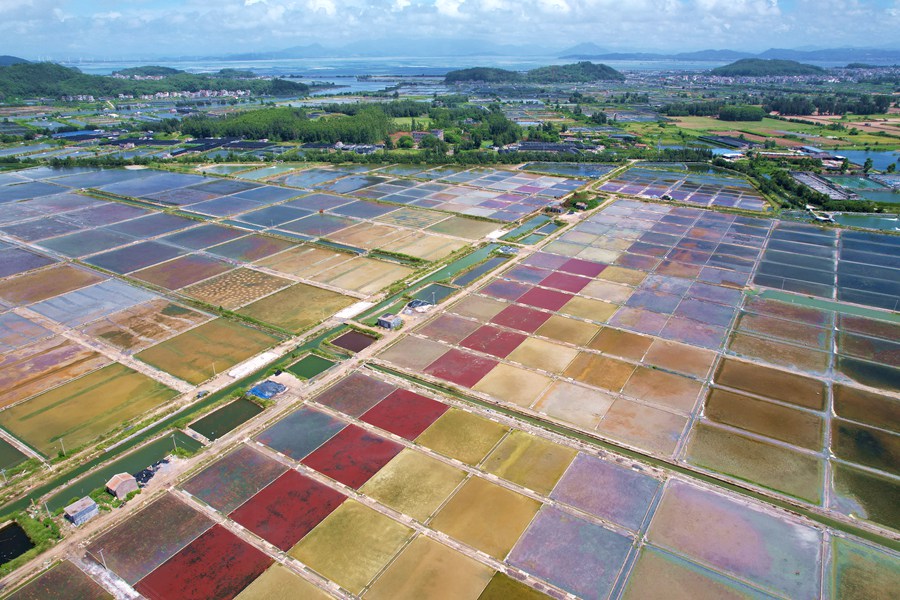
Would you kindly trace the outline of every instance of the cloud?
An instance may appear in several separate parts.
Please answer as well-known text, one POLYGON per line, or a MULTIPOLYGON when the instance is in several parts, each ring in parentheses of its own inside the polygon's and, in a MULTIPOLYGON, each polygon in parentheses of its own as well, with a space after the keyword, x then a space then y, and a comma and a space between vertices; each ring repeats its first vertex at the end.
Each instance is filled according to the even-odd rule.
POLYGON ((262 51, 317 42, 327 46, 340 46, 353 42, 397 37, 482 39, 497 43, 526 44, 563 48, 587 40, 615 50, 731 48, 742 50, 762 50, 768 47, 833 46, 899 47, 896 31, 900 31, 900 0, 594 0, 215 0, 0 0, 0 52, 34 57, 78 52, 123 55, 205 55, 262 51))
POLYGON ((461 17, 463 13, 459 12, 464 0, 435 0, 434 6, 440 14, 444 16, 456 18, 461 17))
POLYGON ((329 16, 334 16, 337 11, 335 4, 332 0, 309 0, 308 5, 311 10, 315 12, 321 11, 322 12, 329 16))

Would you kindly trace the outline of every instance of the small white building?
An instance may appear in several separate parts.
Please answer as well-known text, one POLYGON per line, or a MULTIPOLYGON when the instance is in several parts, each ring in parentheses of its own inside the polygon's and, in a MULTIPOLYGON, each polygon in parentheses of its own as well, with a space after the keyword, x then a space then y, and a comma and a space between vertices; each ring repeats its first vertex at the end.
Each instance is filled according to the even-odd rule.
POLYGON ((65 517, 75 525, 79 526, 95 517, 99 515, 99 509, 95 501, 88 497, 84 497, 64 508, 65 517))

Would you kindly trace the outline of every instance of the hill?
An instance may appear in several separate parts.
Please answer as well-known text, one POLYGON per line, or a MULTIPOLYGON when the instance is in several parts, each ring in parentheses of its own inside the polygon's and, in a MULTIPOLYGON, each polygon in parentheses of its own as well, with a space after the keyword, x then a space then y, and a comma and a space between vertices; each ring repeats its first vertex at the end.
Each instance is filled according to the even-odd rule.
POLYGON ((123 69, 113 73, 115 74, 125 76, 167 76, 185 72, 180 70, 168 67, 160 66, 142 66, 123 69))
POLYGON ((611 80, 620 81, 625 79, 624 75, 604 64, 594 64, 586 61, 572 64, 542 67, 521 73, 497 68, 479 67, 447 72, 444 83, 475 82, 500 83, 582 83, 611 80))
POLYGON ((622 81, 626 79, 623 74, 604 64, 596 64, 586 61, 566 65, 542 67, 526 72, 526 80, 535 83, 586 83, 596 81, 622 81))
MULTIPOLYGON (((179 71, 156 80, 136 80, 84 74, 76 69, 69 69, 53 62, 16 64, 0 68, 0 99, 13 98, 56 97, 84 95, 99 97, 115 97, 121 94, 136 96, 164 92, 193 92, 203 90, 248 90, 258 95, 293 96, 307 95, 309 87, 304 84, 278 79, 267 80, 261 79, 251 80, 192 74, 179 71)), ((144 72, 145 67, 136 67, 137 72, 144 72)))
POLYGON ((522 74, 518 72, 498 68, 480 67, 470 68, 452 71, 448 72, 445 76, 445 83, 474 82, 501 83, 510 83, 521 82, 525 79, 522 74))
POLYGON ((754 77, 777 76, 812 75, 824 73, 824 69, 813 65, 804 64, 792 60, 745 58, 724 66, 712 69, 710 74, 722 76, 741 76, 754 77))
POLYGON ((18 57, 7 55, 0 55, 0 67, 8 66, 15 64, 22 64, 30 62, 18 57))

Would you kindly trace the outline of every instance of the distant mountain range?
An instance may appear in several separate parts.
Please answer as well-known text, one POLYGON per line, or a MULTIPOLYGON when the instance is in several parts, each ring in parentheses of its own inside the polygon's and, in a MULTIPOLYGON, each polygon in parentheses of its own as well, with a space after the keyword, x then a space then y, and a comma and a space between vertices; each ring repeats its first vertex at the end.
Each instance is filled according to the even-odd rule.
POLYGON ((900 50, 869 49, 863 48, 842 48, 809 50, 787 49, 770 49, 760 53, 743 52, 725 49, 668 54, 650 53, 587 53, 570 51, 587 45, 581 44, 559 54, 560 59, 591 60, 645 60, 649 61, 662 60, 714 61, 735 60, 750 58, 793 60, 803 62, 859 62, 886 65, 900 64, 900 50))
POLYGON ((562 59, 585 60, 628 60, 731 61, 747 58, 784 59, 805 62, 855 62, 886 65, 900 64, 900 49, 844 48, 818 49, 770 49, 760 53, 745 52, 727 49, 718 49, 673 53, 615 52, 591 42, 581 43, 561 50, 534 44, 513 45, 493 43, 488 41, 445 38, 423 40, 396 38, 390 39, 359 41, 331 49, 320 44, 300 45, 273 51, 233 54, 222 57, 208 57, 229 60, 256 60, 324 58, 383 57, 427 57, 504 56, 537 57, 556 56, 562 59))
MULTIPOLYGON (((473 40, 443 39, 438 38, 425 40, 405 39, 391 39, 360 41, 335 48, 327 48, 318 43, 302 46, 297 46, 275 51, 233 54, 220 57, 225 60, 263 60, 317 58, 388 57, 446 56, 451 57, 500 55, 505 56, 546 56, 555 54, 556 50, 531 44, 527 45, 512 45, 473 40)), ((585 45, 585 51, 595 51, 597 47, 592 45, 585 45)))

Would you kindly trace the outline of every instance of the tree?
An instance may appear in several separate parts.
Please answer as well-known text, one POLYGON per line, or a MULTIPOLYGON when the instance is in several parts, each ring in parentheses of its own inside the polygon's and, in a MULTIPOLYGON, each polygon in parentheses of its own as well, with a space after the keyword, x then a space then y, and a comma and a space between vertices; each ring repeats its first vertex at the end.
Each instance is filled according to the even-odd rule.
POLYGON ((871 157, 866 159, 864 163, 863 168, 864 173, 868 173, 873 167, 873 161, 871 157))
POLYGON ((401 149, 410 149, 414 147, 415 143, 412 137, 407 135, 404 135, 399 138, 397 142, 397 147, 401 149))
POLYGON ((893 173, 896 171, 897 163, 892 163, 888 165, 886 169, 886 173, 893 173))
POLYGON ((433 135, 425 135, 420 142, 420 147, 424 148, 433 153, 442 155, 446 154, 449 149, 449 144, 433 135))

